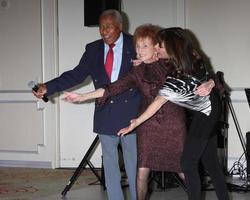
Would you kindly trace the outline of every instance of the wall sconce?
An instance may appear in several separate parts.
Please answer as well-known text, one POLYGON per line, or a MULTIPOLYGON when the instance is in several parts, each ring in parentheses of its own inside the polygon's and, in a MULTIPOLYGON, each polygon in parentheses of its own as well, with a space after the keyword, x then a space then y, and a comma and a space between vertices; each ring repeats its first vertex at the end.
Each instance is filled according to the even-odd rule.
POLYGON ((0 0, 0 11, 7 10, 10 6, 10 1, 8 0, 0 0))

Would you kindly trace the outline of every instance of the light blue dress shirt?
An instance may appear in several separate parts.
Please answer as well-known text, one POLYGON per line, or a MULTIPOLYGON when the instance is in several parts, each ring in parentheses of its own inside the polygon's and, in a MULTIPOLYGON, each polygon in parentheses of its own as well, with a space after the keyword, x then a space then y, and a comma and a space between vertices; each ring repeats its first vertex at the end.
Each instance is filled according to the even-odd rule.
MULTIPOLYGON (((115 46, 113 48, 114 56, 113 67, 112 67, 111 82, 112 82, 116 81, 118 78, 121 66, 122 58, 123 41, 123 34, 121 33, 117 41, 115 42, 115 46)), ((105 44, 104 55, 104 61, 106 61, 106 57, 109 49, 109 45, 105 44)))

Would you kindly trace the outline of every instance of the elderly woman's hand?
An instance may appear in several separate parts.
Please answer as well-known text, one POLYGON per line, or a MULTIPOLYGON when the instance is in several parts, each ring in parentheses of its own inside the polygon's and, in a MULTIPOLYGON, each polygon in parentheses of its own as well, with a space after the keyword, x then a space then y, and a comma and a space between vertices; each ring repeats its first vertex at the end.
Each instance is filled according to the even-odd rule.
POLYGON ((204 83, 203 83, 198 87, 197 88, 195 92, 195 94, 199 95, 200 96, 205 96, 209 95, 215 85, 214 81, 211 79, 210 80, 204 83))
POLYGON ((141 64, 143 62, 139 59, 134 59, 133 61, 132 59, 133 66, 137 66, 141 64))
POLYGON ((63 101, 71 103, 80 103, 78 102, 82 101, 80 102, 85 101, 84 94, 80 94, 75 92, 64 92, 64 97, 62 99, 63 101))
POLYGON ((130 122, 130 125, 128 127, 120 129, 118 133, 116 134, 119 136, 123 136, 129 133, 133 130, 138 126, 138 124, 136 119, 132 119, 130 122))

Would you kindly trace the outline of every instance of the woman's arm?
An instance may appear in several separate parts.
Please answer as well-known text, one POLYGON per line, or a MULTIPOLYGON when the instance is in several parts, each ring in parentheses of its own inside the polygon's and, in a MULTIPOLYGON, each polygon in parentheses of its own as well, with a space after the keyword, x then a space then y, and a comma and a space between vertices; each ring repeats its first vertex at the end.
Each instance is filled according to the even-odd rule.
POLYGON ((157 96, 154 100, 148 107, 138 118, 131 120, 131 122, 129 126, 120 130, 117 134, 120 136, 123 136, 127 134, 133 130, 135 128, 153 116, 162 106, 164 104, 167 102, 167 99, 162 96, 157 96))
POLYGON ((82 102, 93 99, 99 98, 97 103, 101 105, 102 104, 106 101, 106 99, 110 97, 111 96, 115 96, 131 88, 137 87, 136 86, 136 84, 134 70, 131 70, 127 75, 116 81, 108 85, 104 88, 100 88, 91 92, 81 94, 79 93, 71 92, 67 92, 63 93, 66 95, 63 98, 64 101, 72 103, 77 102, 82 102))
POLYGON ((91 92, 85 93, 79 94, 81 93, 69 92, 65 92, 64 95, 63 100, 67 102, 73 103, 74 102, 82 102, 93 99, 102 97, 105 91, 103 88, 100 88, 91 92))

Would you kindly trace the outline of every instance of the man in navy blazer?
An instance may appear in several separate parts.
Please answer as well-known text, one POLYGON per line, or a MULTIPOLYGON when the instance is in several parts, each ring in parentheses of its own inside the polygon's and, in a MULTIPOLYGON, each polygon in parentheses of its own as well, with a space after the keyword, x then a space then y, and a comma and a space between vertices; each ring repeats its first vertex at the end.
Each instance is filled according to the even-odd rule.
MULTIPOLYGON (((132 65, 131 60, 135 58, 135 52, 133 44, 132 36, 126 34, 122 32, 122 18, 120 13, 115 10, 106 10, 101 15, 99 19, 99 29, 102 39, 93 42, 86 45, 86 49, 78 65, 73 69, 63 73, 58 77, 43 84, 39 84, 37 92, 33 92, 36 97, 41 98, 45 95, 49 96, 57 92, 63 91, 67 89, 82 83, 89 75, 92 79, 96 89, 115 81, 125 75, 131 69, 132 65), (104 65, 110 44, 116 44, 113 48, 114 58, 111 79, 107 76, 104 65)), ((131 120, 137 116, 140 100, 140 95, 135 89, 131 89, 121 94, 111 98, 105 105, 95 106, 94 119, 94 132, 98 134, 101 143, 103 158, 106 186, 109 200, 123 200, 124 198, 120 182, 121 178, 118 158, 117 145, 121 143, 126 172, 128 177, 130 194, 132 200, 136 200, 136 178, 137 162, 136 135, 133 133, 123 137, 117 137, 118 130, 129 125, 131 120)))

